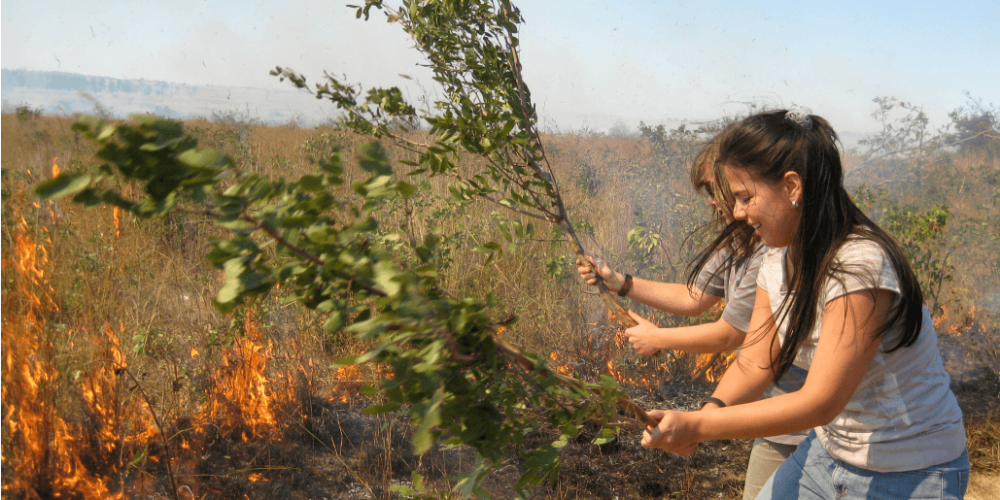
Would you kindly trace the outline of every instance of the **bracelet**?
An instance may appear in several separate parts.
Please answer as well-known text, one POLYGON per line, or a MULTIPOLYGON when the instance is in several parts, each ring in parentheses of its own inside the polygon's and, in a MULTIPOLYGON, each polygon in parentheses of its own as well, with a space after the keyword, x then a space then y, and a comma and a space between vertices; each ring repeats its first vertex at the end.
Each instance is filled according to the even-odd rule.
POLYGON ((720 408, 723 408, 727 406, 725 402, 718 398, 712 397, 710 396, 702 401, 700 409, 703 409, 708 403, 712 403, 716 405, 720 408))
POLYGON ((630 291, 633 285, 633 277, 629 274, 625 274, 624 282, 622 286, 617 293, 619 297, 626 297, 630 291))

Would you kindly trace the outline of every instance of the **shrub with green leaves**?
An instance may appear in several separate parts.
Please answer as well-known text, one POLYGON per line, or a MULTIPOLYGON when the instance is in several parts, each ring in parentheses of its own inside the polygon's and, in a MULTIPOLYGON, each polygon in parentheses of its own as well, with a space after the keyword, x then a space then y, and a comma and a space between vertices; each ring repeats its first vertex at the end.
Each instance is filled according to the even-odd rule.
MULTIPOLYGON (((135 117, 135 123, 109 124, 89 119, 76 123, 77 132, 101 144, 96 156, 104 162, 94 174, 70 171, 38 186, 35 192, 46 198, 68 197, 87 206, 114 205, 143 218, 159 218, 171 213, 197 214, 228 230, 228 237, 214 240, 206 257, 225 273, 226 279, 215 298, 216 307, 224 312, 281 284, 286 298, 326 316, 325 329, 331 334, 344 330, 370 342, 371 348, 340 363, 381 363, 390 367, 392 375, 365 390, 382 395, 385 403, 369 408, 369 413, 404 411, 417 427, 413 440, 416 453, 426 452, 439 439, 446 445, 464 444, 476 449, 480 462, 476 470, 458 484, 463 493, 477 492, 483 476, 505 457, 511 446, 523 446, 525 434, 544 425, 559 429, 564 437, 524 453, 528 466, 517 488, 525 490, 558 473, 558 447, 577 434, 585 422, 618 420, 617 404, 630 405, 615 381, 606 377, 597 383, 584 383, 547 369, 542 358, 519 351, 495 339, 496 329, 514 319, 497 320, 490 316, 491 303, 450 295, 440 287, 434 259, 440 240, 432 234, 402 251, 395 242, 409 240, 385 234, 373 215, 389 195, 409 197, 416 191, 415 185, 394 178, 389 158, 378 142, 362 146, 359 162, 369 177, 352 183, 353 202, 337 195, 335 188, 343 184, 343 159, 338 153, 318 163, 316 171, 294 180, 273 180, 240 170, 230 158, 214 150, 198 150, 196 139, 184 133, 179 123, 152 117, 135 117), (126 192, 142 193, 133 199, 126 192)), ((610 439, 614 431, 607 427, 597 441, 610 439)))
MULTIPOLYGON (((417 427, 412 443, 419 454, 441 439, 444 445, 465 444, 477 450, 477 469, 456 485, 462 494, 485 493, 479 486, 484 476, 533 430, 548 425, 562 433, 555 441, 524 452, 525 471, 516 486, 521 493, 558 473, 560 449, 587 423, 619 422, 618 406, 633 412, 637 426, 653 423, 607 375, 594 384, 579 381, 549 370, 541 357, 519 351, 494 338, 498 327, 516 319, 490 317, 493 300, 454 296, 440 286, 438 265, 442 265, 442 238, 432 230, 421 239, 380 226, 373 214, 389 204, 419 196, 420 176, 450 178, 452 203, 490 202, 509 215, 492 217, 502 237, 515 246, 537 232, 530 220, 551 224, 559 239, 571 243, 577 256, 585 253, 575 232, 587 225, 572 224, 536 127, 537 117, 521 73, 517 39, 520 13, 509 1, 407 1, 396 11, 375 0, 368 0, 357 12, 366 18, 375 7, 410 34, 426 60, 445 96, 420 115, 397 88, 362 90, 330 76, 313 90, 317 98, 328 99, 342 111, 340 126, 397 145, 412 156, 398 160, 418 184, 396 179, 386 151, 375 141, 361 148, 358 162, 369 177, 351 183, 352 199, 335 194, 344 181, 343 159, 323 140, 306 146, 318 157, 318 170, 294 180, 264 178, 215 150, 198 150, 196 138, 184 134, 178 123, 145 117, 133 124, 79 123, 77 130, 102 145, 96 156, 106 162, 96 175, 69 172, 38 187, 38 193, 47 197, 69 196, 86 205, 110 204, 147 218, 178 212, 199 215, 228 230, 228 237, 214 241, 208 259, 225 272, 226 279, 214 302, 224 312, 281 284, 284 296, 324 315, 326 332, 348 331, 374 347, 341 362, 388 364, 392 375, 365 390, 385 399, 369 412, 404 411, 417 427), (121 182, 135 185, 142 197, 126 198, 121 182), (460 163, 471 155, 480 159, 480 170, 460 163), (430 125, 429 132, 412 132, 421 121, 430 125)), ((600 293, 622 322, 634 323, 602 283, 600 293)), ((280 66, 272 73, 307 89, 306 78, 280 66)), ((565 272, 571 260, 558 252, 550 258, 550 273, 565 272)), ((500 243, 485 241, 477 249, 491 257, 504 251, 500 243)), ((610 426, 597 435, 597 443, 613 437, 610 426)))
MULTIPOLYGON (((382 140, 390 141, 413 154, 417 160, 399 160, 413 169, 409 175, 446 176, 453 179, 448 187, 457 203, 491 202, 521 217, 558 225, 578 256, 585 253, 571 221, 537 128, 537 116, 529 88, 521 76, 518 31, 522 18, 519 10, 509 1, 404 1, 398 9, 389 8, 380 0, 369 0, 357 8, 357 17, 368 19, 373 9, 384 11, 387 21, 399 24, 412 38, 418 51, 424 56, 443 97, 422 112, 406 101, 398 87, 362 89, 328 74, 310 89, 306 77, 288 68, 277 67, 272 74, 333 103, 341 112, 340 126, 382 140), (464 154, 482 159, 482 170, 472 172, 459 168, 464 154), (429 134, 416 136, 410 133, 421 122, 429 124, 429 134)), ((602 283, 598 284, 600 296, 622 324, 630 326, 636 324, 602 283)), ((488 254, 503 252, 500 244, 486 241, 479 250, 488 254)))

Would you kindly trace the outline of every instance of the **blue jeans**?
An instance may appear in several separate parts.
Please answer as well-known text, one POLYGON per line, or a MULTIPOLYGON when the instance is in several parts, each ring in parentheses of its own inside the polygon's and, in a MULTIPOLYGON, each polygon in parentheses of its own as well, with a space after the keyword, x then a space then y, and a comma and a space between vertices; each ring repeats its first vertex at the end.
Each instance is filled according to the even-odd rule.
POLYGON ((849 500, 860 499, 895 500, 911 499, 930 500, 962 500, 968 485, 970 464, 967 451, 953 461, 914 471, 884 473, 865 470, 832 458, 823 447, 813 431, 798 447, 796 451, 783 463, 765 485, 756 500, 849 500))

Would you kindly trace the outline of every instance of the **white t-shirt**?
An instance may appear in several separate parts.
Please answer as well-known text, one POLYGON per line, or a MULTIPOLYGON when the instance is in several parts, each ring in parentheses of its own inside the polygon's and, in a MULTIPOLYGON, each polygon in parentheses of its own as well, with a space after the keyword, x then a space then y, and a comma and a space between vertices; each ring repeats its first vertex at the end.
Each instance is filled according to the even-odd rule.
MULTIPOLYGON (((704 293, 719 297, 724 297, 726 301, 725 307, 721 317, 732 326, 744 332, 748 330, 757 291, 757 278, 767 247, 759 246, 751 256, 739 266, 732 266, 733 249, 727 246, 719 250, 706 262, 695 283, 704 293)), ((807 371, 793 366, 776 384, 772 384, 766 391, 762 398, 771 397, 795 391, 801 388, 806 378, 807 371)), ((801 431, 784 435, 766 437, 765 440, 786 445, 796 445, 805 439, 809 431, 801 431)))
MULTIPOLYGON (((882 338, 882 344, 855 393, 842 411, 827 425, 816 428, 819 439, 831 456, 857 467, 880 472, 914 471, 958 458, 967 446, 961 411, 950 387, 950 377, 944 369, 937 343, 937 338, 929 312, 924 308, 920 336, 913 345, 887 353, 886 349, 893 346, 901 333, 899 328, 887 331, 882 338)), ((845 270, 835 279, 828 279, 823 297, 819 302, 815 327, 798 351, 794 364, 808 370, 814 357, 821 330, 822 314, 828 302, 844 295, 873 287, 894 292, 898 296, 901 288, 886 252, 876 242, 856 238, 847 241, 837 253, 836 262, 845 270)), ((768 293, 772 311, 776 319, 779 306, 788 294, 785 284, 785 248, 769 250, 764 257, 757 284, 768 293)), ((787 338, 786 324, 778 324, 778 333, 781 343, 787 338)))

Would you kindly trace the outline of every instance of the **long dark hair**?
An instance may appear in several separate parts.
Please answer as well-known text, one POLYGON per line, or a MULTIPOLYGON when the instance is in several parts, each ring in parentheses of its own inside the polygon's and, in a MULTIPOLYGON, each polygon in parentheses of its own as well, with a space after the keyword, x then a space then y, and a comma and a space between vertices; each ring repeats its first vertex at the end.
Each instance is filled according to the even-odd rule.
POLYGON ((737 220, 727 223, 726 217, 732 217, 735 201, 731 188, 726 177, 717 173, 715 166, 720 153, 721 135, 717 135, 704 145, 695 158, 690 171, 691 182, 695 190, 715 200, 716 206, 727 215, 715 213, 712 221, 702 229, 722 228, 714 243, 697 254, 688 269, 687 285, 690 290, 696 286, 701 271, 712 257, 717 249, 727 245, 740 246, 726 265, 714 270, 710 279, 714 280, 717 275, 725 275, 731 268, 740 266, 751 257, 759 244, 759 239, 751 228, 743 221, 737 220), (714 180, 708 181, 708 171, 713 173, 714 180))
MULTIPOLYGON (((794 114, 788 117, 785 109, 750 116, 729 126, 721 135, 715 176, 725 176, 724 168, 745 169, 753 179, 776 184, 790 171, 798 174, 802 181, 801 215, 791 263, 791 272, 786 273, 787 289, 796 293, 789 293, 774 316, 777 323, 786 325, 787 336, 771 366, 778 379, 791 367, 800 347, 816 326, 817 308, 828 279, 839 280, 852 271, 844 268, 835 259, 837 252, 850 236, 872 241, 883 248, 897 276, 901 292, 899 303, 876 332, 877 339, 896 325, 902 325, 901 334, 889 347, 888 352, 912 345, 920 336, 923 300, 918 282, 899 245, 857 207, 843 186, 843 171, 835 132, 827 121, 816 115, 794 114)), ((859 277, 871 281, 871 291, 874 296, 877 276, 859 277)), ((711 245, 717 248, 723 243, 719 238, 711 245)))

